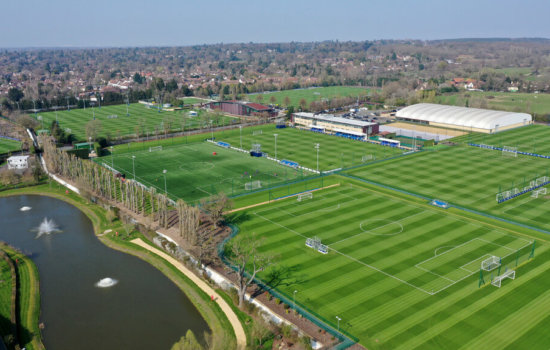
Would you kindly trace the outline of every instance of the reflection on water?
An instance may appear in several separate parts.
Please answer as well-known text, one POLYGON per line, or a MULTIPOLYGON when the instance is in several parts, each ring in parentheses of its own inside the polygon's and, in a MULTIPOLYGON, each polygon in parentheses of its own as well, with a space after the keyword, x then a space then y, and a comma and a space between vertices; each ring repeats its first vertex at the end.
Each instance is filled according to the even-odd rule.
POLYGON ((56 199, 39 196, 16 196, 0 199, 0 239, 19 249, 32 258, 38 268, 40 279, 41 306, 40 320, 45 326, 42 332, 45 346, 49 350, 77 349, 81 350, 104 349, 168 349, 190 329, 200 338, 208 327, 198 311, 178 287, 152 266, 137 258, 106 247, 94 236, 92 222, 75 207, 56 199), (30 211, 19 211, 23 206, 32 207, 30 211), (61 230, 63 234, 47 234, 61 230), (35 239, 37 232, 41 239, 35 239), (111 288, 98 288, 103 286, 111 286, 111 288))

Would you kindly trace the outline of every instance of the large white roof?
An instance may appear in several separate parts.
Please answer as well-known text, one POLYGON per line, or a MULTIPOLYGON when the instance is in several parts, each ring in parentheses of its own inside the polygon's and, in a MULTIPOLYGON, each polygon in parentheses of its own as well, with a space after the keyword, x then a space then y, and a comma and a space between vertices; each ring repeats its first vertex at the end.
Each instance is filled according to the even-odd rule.
POLYGON ((528 125, 532 120, 532 116, 528 114, 474 108, 450 106, 444 105, 424 103, 420 103, 403 108, 396 113, 396 117, 414 120, 424 121, 454 125, 469 128, 474 128, 494 130, 496 125, 503 127, 525 122, 528 125))

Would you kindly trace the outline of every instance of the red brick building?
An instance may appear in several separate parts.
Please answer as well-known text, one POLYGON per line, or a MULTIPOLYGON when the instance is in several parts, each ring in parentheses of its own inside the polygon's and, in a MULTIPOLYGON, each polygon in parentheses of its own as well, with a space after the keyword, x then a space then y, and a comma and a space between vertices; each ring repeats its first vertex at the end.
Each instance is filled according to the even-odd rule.
POLYGON ((237 115, 246 116, 259 116, 265 113, 272 117, 277 115, 273 108, 256 103, 249 102, 235 101, 218 101, 212 102, 206 104, 207 108, 220 110, 226 113, 237 115))

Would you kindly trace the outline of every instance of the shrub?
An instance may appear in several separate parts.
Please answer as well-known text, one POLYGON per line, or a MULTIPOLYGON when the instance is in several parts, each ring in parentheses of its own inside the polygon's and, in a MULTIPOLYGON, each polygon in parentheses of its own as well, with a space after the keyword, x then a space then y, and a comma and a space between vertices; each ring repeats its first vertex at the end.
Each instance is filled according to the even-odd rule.
POLYGON ((281 302, 282 301, 278 298, 277 299, 276 297, 275 302, 278 306, 281 302))

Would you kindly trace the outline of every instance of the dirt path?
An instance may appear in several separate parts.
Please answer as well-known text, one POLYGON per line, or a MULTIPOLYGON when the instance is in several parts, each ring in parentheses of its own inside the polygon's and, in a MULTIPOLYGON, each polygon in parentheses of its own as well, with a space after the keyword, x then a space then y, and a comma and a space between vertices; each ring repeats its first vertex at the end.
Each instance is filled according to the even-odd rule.
POLYGON ((133 243, 144 248, 168 261, 179 270, 202 290, 207 294, 215 297, 215 301, 226 315, 233 327, 234 332, 236 336, 238 348, 241 349, 245 349, 247 341, 245 332, 237 316, 225 300, 218 295, 208 284, 199 278, 181 263, 167 254, 147 244, 139 238, 130 241, 133 243))

